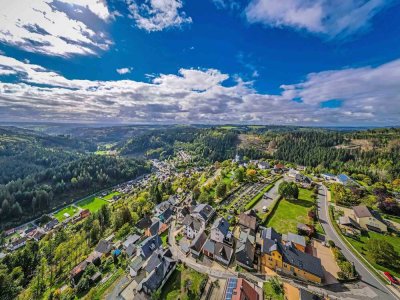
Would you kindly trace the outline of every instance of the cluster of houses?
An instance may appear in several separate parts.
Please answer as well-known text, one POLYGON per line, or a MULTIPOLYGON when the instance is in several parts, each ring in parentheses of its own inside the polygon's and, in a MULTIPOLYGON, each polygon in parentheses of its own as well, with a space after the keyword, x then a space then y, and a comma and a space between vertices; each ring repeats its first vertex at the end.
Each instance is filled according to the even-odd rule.
POLYGON ((384 233, 388 231, 388 227, 385 221, 378 212, 371 209, 364 205, 360 205, 352 208, 352 213, 348 213, 347 215, 339 217, 338 223, 340 227, 344 234, 352 236, 360 234, 362 230, 378 232, 379 233, 384 233))
POLYGON ((215 214, 211 206, 204 204, 199 204, 186 214, 182 222, 184 229, 184 233, 190 242, 188 251, 193 257, 197 258, 202 254, 226 267, 228 267, 234 260, 236 265, 248 271, 260 271, 267 273, 267 268, 308 281, 316 283, 322 283, 324 276, 323 270, 320 259, 306 252, 306 242, 305 237, 297 234, 291 233, 282 236, 276 232, 273 228, 264 228, 258 226, 256 215, 251 211, 248 213, 241 213, 238 217, 238 222, 235 230, 231 231, 230 226, 227 220, 221 217, 216 218, 210 225, 208 231, 207 225, 215 214))
POLYGON ((336 182, 342 184, 346 186, 354 185, 359 186, 359 184, 354 180, 347 175, 343 174, 336 175, 328 173, 321 174, 321 176, 324 180, 331 182, 336 182))

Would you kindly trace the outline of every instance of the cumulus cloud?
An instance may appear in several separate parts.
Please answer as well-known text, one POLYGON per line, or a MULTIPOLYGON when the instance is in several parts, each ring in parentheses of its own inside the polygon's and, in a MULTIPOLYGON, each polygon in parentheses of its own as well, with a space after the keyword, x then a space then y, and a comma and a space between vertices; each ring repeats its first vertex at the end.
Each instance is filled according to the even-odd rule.
POLYGON ((388 0, 373 0, 369 1, 351 0, 347 1, 339 0, 282 0, 278 1, 270 0, 251 0, 245 11, 247 19, 250 23, 261 23, 273 27, 280 27, 285 26, 308 31, 312 33, 325 35, 331 38, 340 37, 344 37, 355 33, 369 26, 371 19, 379 12, 394 1, 388 0))
POLYGON ((126 67, 122 68, 116 69, 116 72, 121 75, 127 74, 132 72, 133 68, 131 67, 126 67))
POLYGON ((145 30, 149 32, 154 31, 161 31, 167 28, 175 27, 179 27, 183 24, 188 23, 192 23, 191 17, 186 16, 186 12, 182 11, 183 4, 181 0, 148 0, 144 2, 139 0, 128 0, 128 7, 131 13, 131 17, 135 20, 137 27, 145 30), (143 2, 140 5, 139 2, 143 2))
POLYGON ((107 50, 111 43, 104 32, 96 30, 81 20, 85 18, 78 18, 77 14, 94 14, 99 22, 107 21, 111 16, 104 0, 45 0, 25 1, 21 0, 9 1, 0 1, 1 6, 0 13, 0 41, 7 44, 18 47, 27 51, 56 56, 87 55, 94 55, 100 50, 107 50))
POLYGON ((250 82, 244 81, 240 78, 233 78, 215 69, 180 69, 177 74, 164 74, 152 76, 149 82, 142 82, 130 80, 100 81, 68 79, 58 73, 33 64, 0 55, 0 119, 5 120, 31 120, 50 121, 56 119, 62 121, 125 122, 201 123, 266 123, 270 124, 339 125, 394 125, 399 124, 400 106, 400 59, 378 66, 370 66, 340 70, 333 70, 309 74, 303 82, 281 86, 282 92, 278 94, 263 94, 256 91, 250 82), (333 107, 322 105, 328 101, 340 104, 333 107))

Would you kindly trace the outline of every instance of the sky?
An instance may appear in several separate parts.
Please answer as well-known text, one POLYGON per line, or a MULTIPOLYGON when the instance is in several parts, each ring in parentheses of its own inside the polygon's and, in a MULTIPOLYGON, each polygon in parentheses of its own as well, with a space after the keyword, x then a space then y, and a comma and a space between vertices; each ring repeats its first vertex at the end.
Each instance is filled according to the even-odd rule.
POLYGON ((0 0, 0 121, 130 124, 144 123, 183 124, 270 124, 320 126, 400 126, 400 0, 395 0, 149 0, 0 0))

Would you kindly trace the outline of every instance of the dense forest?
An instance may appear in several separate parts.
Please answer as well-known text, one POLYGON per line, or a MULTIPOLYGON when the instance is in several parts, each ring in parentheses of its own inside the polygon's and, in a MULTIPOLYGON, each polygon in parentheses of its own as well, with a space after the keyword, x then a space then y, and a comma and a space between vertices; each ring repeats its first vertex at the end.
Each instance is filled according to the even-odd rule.
POLYGON ((29 131, 12 128, 1 129, 0 142, 0 227, 8 227, 14 223, 19 224, 23 221, 49 211, 64 203, 68 203, 75 199, 121 182, 129 180, 150 171, 150 167, 143 161, 119 157, 93 155, 88 151, 93 151, 97 148, 90 143, 64 136, 48 136, 29 131))

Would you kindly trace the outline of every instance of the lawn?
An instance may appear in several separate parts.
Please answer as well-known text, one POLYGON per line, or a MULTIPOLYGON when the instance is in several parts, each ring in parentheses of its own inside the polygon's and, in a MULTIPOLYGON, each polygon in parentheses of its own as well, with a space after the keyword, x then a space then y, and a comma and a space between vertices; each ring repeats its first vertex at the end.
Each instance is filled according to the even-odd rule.
POLYGON ((167 230, 161 234, 160 237, 162 241, 163 245, 164 246, 168 246, 168 236, 169 230, 167 230))
POLYGON ((285 299, 285 296, 283 294, 279 294, 275 292, 272 285, 270 281, 266 281, 263 286, 264 298, 266 299, 283 300, 285 299))
MULTIPOLYGON (((345 237, 357 250, 361 255, 365 257, 366 255, 366 242, 367 242, 369 238, 378 239, 383 239, 392 244, 395 249, 399 254, 400 252, 400 237, 387 236, 385 235, 369 231, 366 235, 364 235, 360 236, 360 241, 353 239, 349 237, 345 237)), ((398 269, 397 271, 383 267, 371 261, 368 261, 377 269, 383 271, 388 271, 397 277, 400 278, 400 272, 398 269)))
POLYGON ((305 224, 309 223, 308 212, 312 205, 314 201, 311 197, 313 192, 305 189, 299 188, 299 199, 295 200, 289 200, 283 199, 278 203, 277 207, 272 216, 269 220, 267 224, 268 226, 273 228, 280 233, 285 234, 289 232, 297 233, 297 223, 305 223, 305 224))
POLYGON ((200 299, 200 292, 201 288, 205 283, 207 276, 187 267, 186 268, 182 265, 178 265, 174 272, 163 287, 160 299, 172 300, 181 299, 179 300, 200 299), (188 292, 187 287, 189 290, 188 292))
POLYGON ((60 222, 64 221, 67 218, 63 215, 66 213, 67 213, 72 217, 76 212, 77 214, 78 210, 77 208, 72 206, 69 206, 61 210, 54 214, 54 217, 60 222))
POLYGON ((113 192, 103 197, 102 198, 106 200, 110 200, 115 196, 120 195, 121 193, 117 191, 113 192))
POLYGON ((89 209, 91 213, 98 211, 102 206, 106 204, 106 206, 109 202, 97 197, 92 197, 90 198, 84 199, 76 204, 83 209, 89 209))

